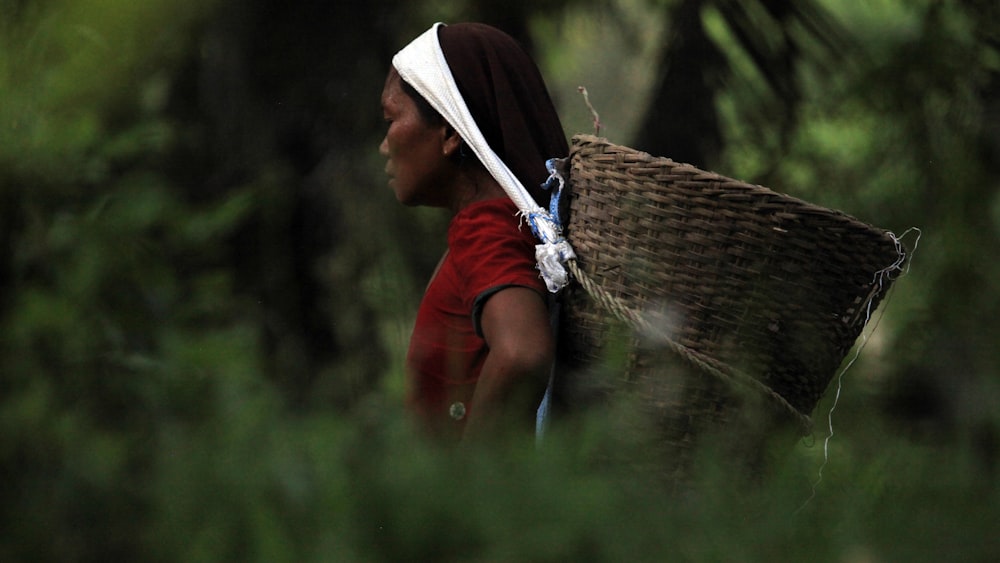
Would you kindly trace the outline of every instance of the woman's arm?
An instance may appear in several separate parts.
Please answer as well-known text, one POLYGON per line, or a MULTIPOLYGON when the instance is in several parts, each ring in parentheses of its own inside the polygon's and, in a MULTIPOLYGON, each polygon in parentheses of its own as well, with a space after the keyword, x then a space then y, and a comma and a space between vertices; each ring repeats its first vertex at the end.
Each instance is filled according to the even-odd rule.
POLYGON ((510 287, 499 291, 487 300, 482 310, 481 328, 489 349, 472 398, 464 438, 474 438, 496 434, 511 425, 528 429, 533 427, 535 413, 544 391, 555 353, 555 344, 550 325, 549 314, 543 297, 537 291, 524 287, 510 287))

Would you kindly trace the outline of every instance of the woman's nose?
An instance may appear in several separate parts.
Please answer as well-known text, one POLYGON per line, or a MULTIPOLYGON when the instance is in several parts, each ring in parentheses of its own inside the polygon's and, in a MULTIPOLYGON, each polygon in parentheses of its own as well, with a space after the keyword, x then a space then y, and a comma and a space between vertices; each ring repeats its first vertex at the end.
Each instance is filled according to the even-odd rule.
POLYGON ((384 137, 379 147, 379 152, 382 156, 387 157, 389 156, 389 152, 388 148, 387 139, 385 138, 384 137))

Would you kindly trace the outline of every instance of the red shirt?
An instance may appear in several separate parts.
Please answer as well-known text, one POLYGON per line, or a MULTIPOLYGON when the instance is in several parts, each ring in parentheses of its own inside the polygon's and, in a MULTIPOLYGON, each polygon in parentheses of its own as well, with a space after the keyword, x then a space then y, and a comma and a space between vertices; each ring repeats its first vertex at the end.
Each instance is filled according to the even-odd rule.
POLYGON ((460 432, 471 397, 489 349, 479 330, 479 318, 485 301, 497 291, 510 286, 522 286, 535 289, 545 295, 545 285, 536 267, 534 249, 537 242, 529 226, 518 217, 516 205, 506 197, 473 203, 462 210, 451 220, 448 230, 448 252, 428 287, 419 307, 407 357, 408 403, 429 428, 449 434, 460 432))

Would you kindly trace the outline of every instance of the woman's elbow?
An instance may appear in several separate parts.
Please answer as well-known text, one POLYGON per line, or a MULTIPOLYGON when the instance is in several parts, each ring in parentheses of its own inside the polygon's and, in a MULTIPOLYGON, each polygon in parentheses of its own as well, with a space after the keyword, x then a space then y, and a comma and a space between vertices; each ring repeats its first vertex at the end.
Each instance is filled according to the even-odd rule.
POLYGON ((518 379, 525 378, 535 380, 540 378, 544 382, 547 378, 555 357, 555 347, 550 338, 540 342, 512 343, 490 350, 490 354, 498 364, 504 366, 503 371, 512 379, 518 379))

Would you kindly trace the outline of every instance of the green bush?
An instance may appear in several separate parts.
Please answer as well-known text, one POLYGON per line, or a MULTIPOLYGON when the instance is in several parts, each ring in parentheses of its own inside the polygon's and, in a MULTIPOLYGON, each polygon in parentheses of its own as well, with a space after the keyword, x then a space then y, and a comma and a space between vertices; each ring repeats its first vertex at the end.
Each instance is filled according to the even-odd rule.
MULTIPOLYGON (((598 412, 572 426, 556 425, 540 447, 523 438, 445 451, 416 436, 398 406, 398 364, 363 347, 372 331, 398 346, 404 297, 420 288, 406 259, 415 232, 425 236, 441 225, 421 214, 408 236, 383 224, 343 243, 322 266, 348 279, 361 264, 377 263, 335 297, 359 306, 345 311, 330 340, 349 343, 316 378, 329 403, 303 401, 289 389, 305 363, 294 341, 275 342, 286 321, 245 282, 257 274, 294 307, 297 295, 287 293, 288 246, 266 239, 294 223, 286 184, 298 177, 293 163, 274 157, 257 162, 252 175, 213 189, 199 175, 216 155, 197 107, 176 107, 178 86, 206 47, 194 38, 218 18, 215 3, 107 0, 25 2, 0 0, 0 444, 0 560, 337 561, 990 560, 1000 551, 995 524, 1000 520, 995 369, 989 314, 997 305, 989 271, 967 268, 977 241, 994 250, 995 236, 995 178, 981 157, 988 135, 966 118, 948 128, 950 82, 942 80, 925 108, 945 147, 928 142, 907 167, 879 169, 878 193, 857 195, 860 209, 881 209, 908 182, 922 178, 912 170, 926 154, 947 156, 947 169, 967 171, 924 180, 893 222, 935 210, 934 181, 947 181, 954 198, 934 226, 952 236, 913 263, 925 272, 902 281, 891 341, 873 342, 868 364, 847 373, 832 440, 825 442, 832 395, 817 408, 815 436, 780 451, 765 474, 750 480, 732 458, 706 447, 696 459, 693 486, 680 495, 637 467, 643 437, 624 435, 618 420, 598 412), (905 375, 901 388, 934 370, 950 375, 947 404, 899 420, 878 415, 885 407, 884 381, 862 373, 905 375), (241 239, 259 237, 266 267, 248 274, 234 254, 241 239), (366 381, 362 373, 388 371, 383 386, 366 381)), ((907 153, 899 140, 916 137, 917 123, 883 127, 878 109, 904 112, 905 88, 889 97, 844 89, 854 102, 840 106, 824 97, 810 109, 827 116, 809 122, 778 174, 815 186, 841 169, 821 167, 833 149, 876 170, 879 155, 907 153)), ((996 50, 960 40, 954 53, 985 62, 959 92, 968 96, 996 72, 996 50)), ((936 58, 929 70, 889 46, 881 52, 917 84, 946 73, 948 61, 936 58)), ((942 21, 974 36, 986 27, 943 8, 942 21)), ((338 203, 365 195, 373 181, 337 191, 338 203)), ((353 182, 351 159, 374 148, 364 145, 335 167, 353 182)), ((370 196, 352 227, 366 223, 381 200, 370 196)), ((900 22, 915 46, 922 46, 916 17, 900 22)), ((749 150, 748 170, 767 158, 749 150)), ((421 246, 419 262, 433 253, 421 246)))

